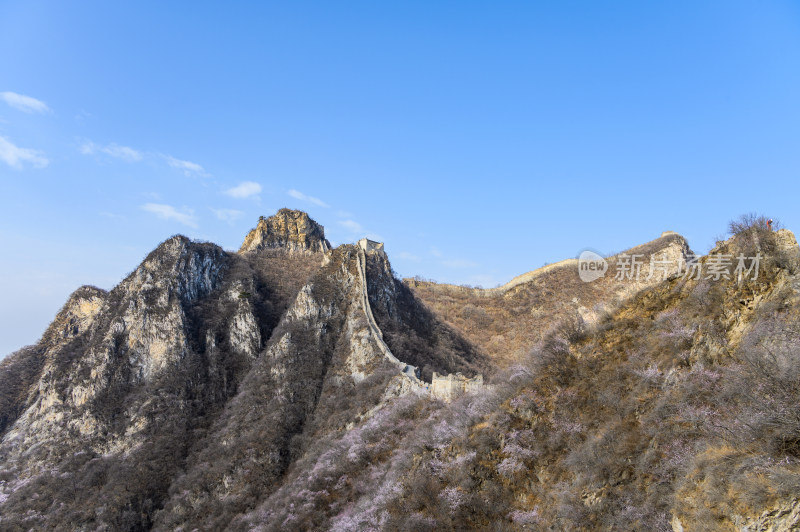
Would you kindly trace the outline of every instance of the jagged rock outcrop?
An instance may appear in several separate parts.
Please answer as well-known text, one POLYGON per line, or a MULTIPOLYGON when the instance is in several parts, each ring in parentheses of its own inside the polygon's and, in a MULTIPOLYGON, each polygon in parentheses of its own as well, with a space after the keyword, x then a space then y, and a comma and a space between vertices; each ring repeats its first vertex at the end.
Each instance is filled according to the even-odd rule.
MULTIPOLYGON (((192 243, 184 237, 174 237, 161 245, 127 278, 108 295, 96 289, 82 288, 74 294, 43 338, 46 349, 42 376, 21 422, 4 439, 4 448, 20 449, 44 445, 58 436, 64 428, 93 436, 100 432, 97 425, 102 423, 86 403, 105 402, 104 394, 115 388, 125 388, 152 381, 186 355, 185 307, 214 290, 223 264, 223 251, 216 246, 192 243)), ((111 444, 105 437, 100 445, 111 444)))
MULTIPOLYGON (((760 515, 756 517, 746 518, 739 516, 733 516, 733 525, 737 532, 792 532, 800 529, 800 500, 795 499, 786 502, 773 509, 766 510, 760 515)), ((691 530, 691 526, 685 526, 677 516, 673 516, 670 524, 673 532, 687 532, 691 530)))
MULTIPOLYGON (((230 402, 212 430, 208 446, 190 460, 189 475, 180 479, 174 490, 177 495, 171 499, 157 521, 158 529, 186 528, 215 529, 231 526, 224 509, 245 510, 257 501, 266 499, 279 487, 282 476, 313 442, 350 429, 355 422, 369 417, 389 400, 408 393, 427 394, 425 386, 407 360, 418 354, 405 351, 392 352, 373 316, 370 293, 375 292, 390 294, 401 284, 397 279, 372 274, 374 267, 388 273, 391 269, 385 254, 366 254, 360 246, 344 245, 332 251, 325 264, 302 288, 242 385, 240 393, 230 402), (253 486, 253 476, 262 480, 253 486)), ((435 368, 447 368, 455 362, 432 352, 427 363, 435 368)), ((469 362, 463 359, 459 368, 469 368, 469 362)))
POLYGON ((786 502, 773 509, 765 511, 757 517, 748 519, 738 518, 734 519, 735 527, 742 532, 790 532, 800 530, 800 499, 795 499, 786 502))
POLYGON ((330 250, 330 245, 324 234, 324 228, 313 220, 305 212, 283 208, 274 215, 267 218, 261 216, 256 227, 248 233, 239 251, 241 253, 272 248, 281 248, 296 251, 325 252, 330 250))
POLYGON ((53 357, 58 350, 85 332, 93 323, 108 295, 106 291, 92 286, 83 286, 71 294, 67 301, 36 345, 24 348, 6 357, 0 364, 0 388, 3 392, 0 396, 0 435, 1 437, 24 410, 24 406, 28 400, 28 393, 34 382, 40 378, 45 362, 53 357))
MULTIPOLYGON (((197 243, 178 235, 159 245, 134 272, 108 293, 92 288, 81 288, 71 297, 38 345, 12 357, 9 366, 35 366, 26 390, 16 393, 15 415, 4 415, 6 425, 0 449, 0 500, 4 502, 0 528, 73 528, 65 523, 74 518, 85 528, 148 528, 189 448, 236 389, 288 304, 285 300, 292 286, 268 271, 271 264, 288 260, 280 256, 262 256, 255 265, 214 245, 197 243), (51 501, 73 501, 49 512, 44 506, 35 511, 25 502, 36 492, 51 501), (74 496, 75 483, 85 486, 74 496), (73 479, 73 484, 63 483, 65 475, 73 479), (89 480, 100 474, 103 482, 89 480)), ((20 371, 2 371, 0 379, 20 371)), ((311 257, 311 267, 318 268, 319 261, 311 257)))
POLYGON ((50 342, 58 341, 57 339, 66 340, 73 338, 86 331, 94 321, 108 295, 106 291, 93 286, 83 286, 71 294, 67 302, 58 314, 45 335, 45 341, 50 342))
MULTIPOLYGON (((366 254, 357 246, 347 245, 330 252, 322 227, 302 213, 283 209, 275 216, 261 220, 242 248, 255 253, 228 254, 218 247, 176 236, 159 245, 141 265, 109 293, 87 286, 74 293, 39 343, 8 358, 0 368, 0 382, 9 384, 0 401, 0 528, 171 529, 181 523, 191 527, 226 528, 232 516, 221 509, 211 520, 197 506, 200 500, 210 509, 225 499, 225 506, 244 510, 276 488, 288 466, 318 437, 339 432, 380 409, 385 402, 403 394, 426 392, 413 367, 385 343, 370 306, 370 289, 391 293, 397 281, 390 275, 369 279, 366 254), (256 470, 261 481, 252 482, 256 470)), ((467 369, 454 359, 437 361, 435 356, 427 362, 436 370, 467 369)), ((385 254, 379 255, 381 271, 392 272, 385 254)))

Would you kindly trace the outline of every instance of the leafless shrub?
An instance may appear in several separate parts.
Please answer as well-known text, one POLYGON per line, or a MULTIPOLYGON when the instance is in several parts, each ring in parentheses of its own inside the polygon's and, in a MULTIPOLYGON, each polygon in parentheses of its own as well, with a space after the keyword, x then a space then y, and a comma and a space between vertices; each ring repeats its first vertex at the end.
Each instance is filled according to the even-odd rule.
MULTIPOLYGON (((770 218, 764 215, 755 213, 748 213, 739 216, 739 217, 729 222, 728 230, 731 235, 740 235, 749 232, 766 232, 770 230, 769 222, 770 218)), ((771 225, 773 231, 782 228, 781 222, 774 218, 771 225)))
POLYGON ((778 319, 762 320, 754 326, 743 342, 737 354, 740 363, 729 368, 725 400, 738 406, 738 410, 732 422, 718 427, 726 438, 736 444, 753 446, 778 459, 785 457, 800 458, 800 410, 796 409, 800 401, 800 389, 797 385, 800 375, 800 330, 795 326, 778 319))

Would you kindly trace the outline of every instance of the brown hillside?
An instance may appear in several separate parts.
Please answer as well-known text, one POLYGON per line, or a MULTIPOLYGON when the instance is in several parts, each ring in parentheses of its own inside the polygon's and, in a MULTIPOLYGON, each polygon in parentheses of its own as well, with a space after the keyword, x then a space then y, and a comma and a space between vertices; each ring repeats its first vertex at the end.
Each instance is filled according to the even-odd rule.
MULTIPOLYGON (((623 253, 641 255, 642 268, 639 280, 615 280, 616 270, 615 265, 622 253, 608 257, 609 268, 604 277, 592 282, 584 282, 579 278, 577 261, 573 259, 545 267, 519 277, 503 287, 486 290, 440 284, 412 279, 405 280, 415 294, 448 323, 463 333, 470 341, 484 349, 500 367, 504 367, 520 359, 559 322, 565 320, 592 323, 616 307, 627 297, 662 280, 663 274, 657 270, 655 275, 648 280, 650 258, 668 257, 677 264, 677 260, 691 253, 685 239, 679 235, 671 233, 646 244, 629 249, 623 253)), ((676 274, 675 267, 668 273, 676 274)))

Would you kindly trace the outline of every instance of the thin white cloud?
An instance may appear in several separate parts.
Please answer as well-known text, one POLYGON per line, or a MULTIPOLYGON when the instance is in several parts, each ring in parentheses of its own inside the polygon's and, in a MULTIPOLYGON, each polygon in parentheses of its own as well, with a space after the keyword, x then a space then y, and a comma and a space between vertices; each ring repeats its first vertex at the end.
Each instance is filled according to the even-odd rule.
POLYGON ((168 166, 181 171, 188 176, 196 175, 201 176, 205 176, 209 175, 200 164, 193 162, 176 158, 170 155, 153 152, 143 152, 128 146, 121 145, 114 143, 103 145, 97 144, 91 140, 87 140, 80 145, 79 152, 85 155, 90 155, 103 154, 131 163, 139 162, 146 158, 149 160, 163 159, 168 166))
POLYGON ((341 226, 354 233, 365 233, 364 227, 357 222, 353 220, 343 220, 338 222, 341 226))
POLYGON ((195 175, 204 176, 208 175, 204 168, 199 164, 190 161, 182 160, 176 158, 168 155, 163 155, 164 158, 169 166, 182 171, 187 176, 195 175))
POLYGON ((211 208, 212 211, 218 219, 223 221, 229 224, 233 224, 237 220, 243 217, 244 213, 243 211, 232 209, 217 209, 211 208))
POLYGON ((90 155, 96 153, 97 149, 97 145, 90 141, 85 141, 79 148, 80 153, 86 155, 90 155))
POLYGON ((103 153, 112 157, 117 158, 130 163, 141 161, 143 157, 142 153, 130 147, 119 145, 114 143, 104 146, 98 145, 91 141, 87 141, 81 145, 80 152, 85 155, 91 155, 97 153, 103 153))
POLYGON ((35 168, 44 168, 49 164, 49 160, 45 157, 43 153, 37 150, 25 148, 20 148, 4 137, 0 137, 0 160, 7 164, 11 167, 18 170, 23 168, 25 164, 29 164, 35 168))
POLYGON ((92 118, 94 116, 93 115, 84 109, 79 109, 77 113, 75 114, 74 119, 79 122, 83 122, 84 121, 88 118, 92 118))
POLYGON ((184 207, 182 211, 179 211, 172 206, 165 204, 148 203, 141 206, 142 209, 164 220, 174 220, 182 224, 193 228, 197 228, 197 223, 193 210, 184 207))
POLYGON ((452 268, 469 268, 476 267, 478 263, 464 259, 449 259, 441 261, 442 265, 452 268))
POLYGON ((346 220, 341 220, 337 221, 337 224, 346 230, 351 236, 364 237, 376 241, 383 241, 383 238, 378 234, 370 232, 359 223, 351 219, 346 220))
POLYGON ((127 162, 139 162, 142 158, 142 154, 138 151, 129 147, 112 144, 103 148, 103 152, 113 157, 118 158, 127 162))
POLYGON ((295 189, 291 189, 286 193, 290 196, 296 199, 309 202, 313 204, 324 208, 328 208, 330 206, 320 199, 312 196, 309 196, 295 189))
POLYGON ((407 252, 401 252, 396 255, 398 259, 410 261, 415 262, 420 262, 421 259, 417 256, 411 253, 407 252))
POLYGON ((0 92, 0 99, 10 106, 18 110, 28 113, 46 113, 51 109, 42 101, 32 97, 8 91, 4 92, 0 92))
POLYGON ((435 256, 434 257, 440 258, 444 255, 442 253, 439 249, 435 247, 431 247, 430 250, 431 255, 435 256))
POLYGON ((256 196, 261 193, 262 189, 261 185, 255 182, 249 181, 245 181, 236 186, 225 191, 225 194, 234 198, 242 199, 256 196))

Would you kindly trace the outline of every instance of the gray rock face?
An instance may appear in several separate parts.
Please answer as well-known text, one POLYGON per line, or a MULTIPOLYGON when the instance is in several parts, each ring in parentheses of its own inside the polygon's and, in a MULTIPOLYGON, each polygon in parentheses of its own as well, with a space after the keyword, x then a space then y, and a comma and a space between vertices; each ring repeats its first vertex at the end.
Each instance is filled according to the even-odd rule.
POLYGON ((44 335, 44 340, 50 344, 62 343, 78 336, 87 330, 93 323, 108 295, 107 291, 91 286, 83 286, 71 294, 68 300, 44 335))
MULTIPOLYGON (((394 279, 385 254, 374 255, 350 244, 330 251, 322 228, 305 214, 286 210, 262 221, 248 236, 242 249, 253 253, 228 254, 216 245, 193 242, 179 235, 164 242, 110 293, 87 286, 74 293, 38 344, 13 356, 0 367, 0 385, 23 375, 0 407, 0 529, 224 529, 230 525, 231 508, 242 513, 277 488, 285 471, 319 435, 335 434, 370 416, 392 397, 425 390, 407 362, 405 345, 395 342, 400 352, 391 351, 371 310, 371 299, 379 306, 382 320, 386 309, 404 306, 393 301, 401 284, 394 279)), ((442 372, 454 362, 433 358, 427 363, 442 372)), ((404 326, 401 311, 391 322, 396 329, 404 326)))
MULTIPOLYGON (((151 253, 138 268, 109 293, 89 286, 76 290, 32 353, 40 353, 41 369, 18 404, 20 415, 5 432, 0 443, 0 501, 4 501, 0 528, 23 526, 27 528, 67 528, 64 512, 27 512, 23 521, 9 521, 20 514, 13 510, 36 492, 59 500, 71 489, 62 478, 84 478, 86 462, 107 472, 116 467, 130 467, 142 459, 141 449, 177 425, 181 428, 172 434, 180 440, 187 425, 178 421, 183 415, 193 416, 194 405, 186 390, 194 388, 193 394, 213 395, 208 378, 203 391, 181 379, 195 368, 213 361, 213 353, 199 354, 191 345, 198 333, 189 316, 194 305, 219 288, 229 257, 216 245, 194 243, 179 235, 168 240, 151 253)), ((123 476, 99 485, 89 484, 69 512, 76 512, 82 498, 99 497, 106 489, 111 497, 118 496, 119 483, 129 482, 123 476)), ((96 519, 115 529, 107 519, 84 515, 83 519, 96 519)), ((120 516, 110 505, 108 509, 117 520, 120 516)), ((167 475, 173 465, 163 469, 167 475)))
POLYGON ((402 373, 397 360, 389 354, 379 334, 371 324, 363 266, 363 252, 353 246, 342 246, 332 252, 328 262, 301 289, 241 386, 239 394, 229 402, 212 428, 207 447, 191 458, 189 473, 176 484, 169 511, 157 515, 157 529, 219 529, 227 527, 224 507, 245 510, 250 501, 269 496, 303 444, 313 442, 317 434, 344 429, 349 422, 373 409, 390 388, 394 396, 422 388, 421 384, 401 386, 395 380, 417 380, 402 373), (340 404, 345 397, 364 397, 363 402, 330 410, 334 404, 340 404), (251 481, 255 476, 262 480, 256 485, 251 481), (365 399, 377 393, 374 400, 365 399))
POLYGON ((239 251, 241 253, 271 248, 283 248, 291 251, 310 252, 325 252, 330 250, 330 245, 325 238, 323 227, 310 218, 305 212, 287 209, 280 209, 277 214, 268 218, 261 217, 256 227, 248 233, 239 251))
MULTIPOLYGON (((72 296, 44 337, 45 359, 41 377, 24 414, 3 440, 0 450, 10 452, 12 457, 33 447, 43 448, 60 444, 65 430, 93 437, 103 434, 107 428, 90 405, 112 388, 135 386, 153 381, 186 355, 187 348, 185 307, 214 290, 224 263, 224 252, 216 246, 194 244, 184 237, 175 237, 160 245, 134 272, 109 294, 90 288, 82 288, 72 296)), ((116 438, 106 435, 95 440, 96 450, 123 445, 116 438)))

